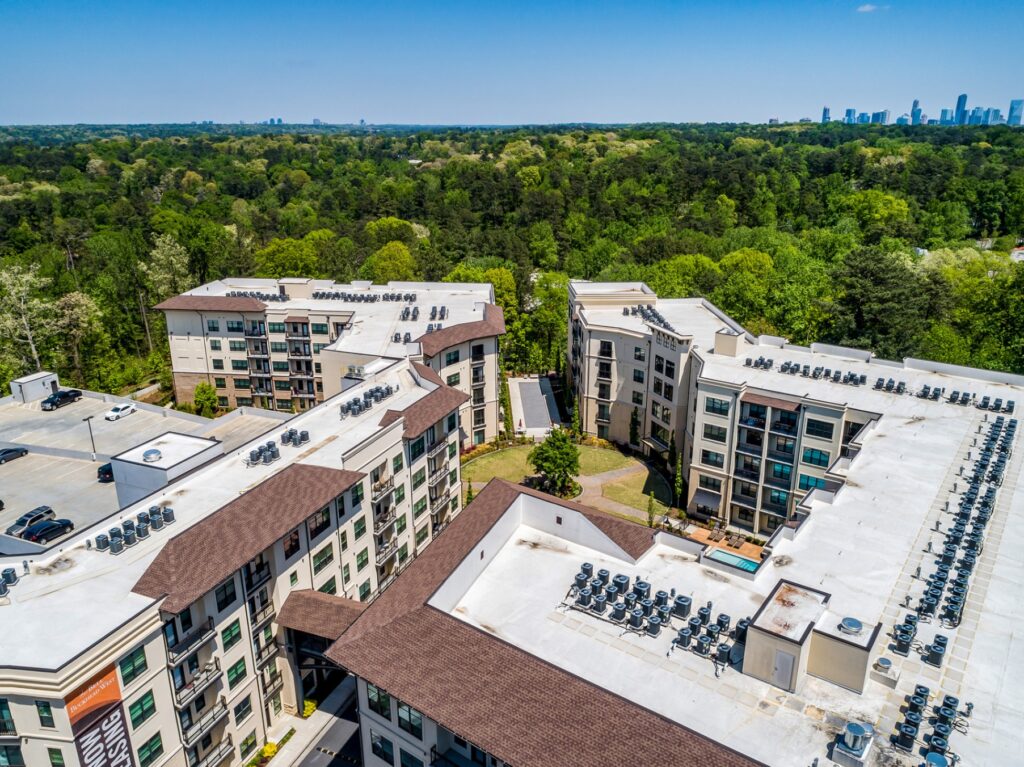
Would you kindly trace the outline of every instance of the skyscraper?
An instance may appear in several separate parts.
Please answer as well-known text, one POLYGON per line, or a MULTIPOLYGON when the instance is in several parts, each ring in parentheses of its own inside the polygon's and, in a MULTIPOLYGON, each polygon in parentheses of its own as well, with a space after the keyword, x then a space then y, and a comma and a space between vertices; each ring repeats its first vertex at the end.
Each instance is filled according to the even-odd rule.
POLYGON ((857 124, 868 124, 871 120, 871 115, 866 112, 860 112, 857 116, 857 124))
POLYGON ((910 115, 910 123, 913 125, 920 125, 922 122, 922 112, 919 100, 914 98, 910 115))
POLYGON ((948 108, 942 108, 939 123, 945 126, 952 125, 954 122, 954 113, 952 109, 948 108))
POLYGON ((830 109, 828 106, 824 106, 822 112, 821 123, 826 124, 831 121, 830 113, 830 109))
POLYGON ((1015 99, 1010 102, 1010 105, 1007 124, 1011 126, 1021 126, 1024 121, 1024 99, 1015 99))
POLYGON ((847 108, 845 111, 845 115, 844 122, 847 124, 855 124, 857 120, 857 116, 856 109, 852 108, 847 108))
POLYGON ((967 105, 967 94, 961 94, 958 98, 954 116, 955 124, 960 125, 966 124, 968 116, 966 105, 967 105))
POLYGON ((983 108, 977 105, 969 114, 965 116, 965 123, 972 125, 979 125, 983 124, 985 112, 983 108))

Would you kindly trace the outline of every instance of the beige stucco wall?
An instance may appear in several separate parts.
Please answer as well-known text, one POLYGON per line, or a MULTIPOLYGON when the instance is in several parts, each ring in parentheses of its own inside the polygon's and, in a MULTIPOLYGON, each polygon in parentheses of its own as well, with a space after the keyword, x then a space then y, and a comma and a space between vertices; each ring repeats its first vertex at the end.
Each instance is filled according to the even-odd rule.
POLYGON ((815 630, 811 636, 807 664, 807 673, 858 693, 862 693, 868 677, 873 644, 867 647, 860 647, 815 630))

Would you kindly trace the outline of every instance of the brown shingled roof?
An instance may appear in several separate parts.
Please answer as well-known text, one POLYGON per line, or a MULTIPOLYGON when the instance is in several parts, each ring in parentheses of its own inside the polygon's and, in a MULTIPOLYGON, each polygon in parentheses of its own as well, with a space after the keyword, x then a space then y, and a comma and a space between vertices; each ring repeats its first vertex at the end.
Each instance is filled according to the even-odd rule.
POLYGON ((438 373, 428 366, 418 362, 412 362, 412 366, 420 377, 428 381, 437 385, 444 385, 443 381, 438 373))
POLYGON ((267 305, 258 299, 247 297, 236 297, 209 295, 189 295, 185 294, 170 298, 156 305, 153 309, 160 310, 206 311, 243 312, 263 312, 267 305))
POLYGON ((587 767, 601 764, 689 765, 698 764, 710 767, 740 767, 759 763, 660 715, 567 672, 427 604, 433 593, 482 539, 520 494, 530 494, 585 515, 635 558, 653 543, 653 531, 571 502, 564 502, 496 478, 359 618, 326 653, 332 660, 418 709, 447 728, 516 767, 553 764, 587 767), (609 739, 598 738, 579 722, 630 722, 609 739))
POLYGON ((501 335, 506 333, 503 309, 499 306, 487 303, 484 307, 484 320, 451 325, 439 330, 424 334, 415 340, 421 344, 422 352, 427 356, 433 356, 445 349, 472 340, 501 335))
POLYGON ((379 424, 382 428, 392 423, 400 418, 404 418, 403 436, 407 439, 415 438, 424 432, 427 428, 458 408, 470 398, 468 394, 446 386, 440 386, 402 411, 390 409, 386 411, 379 424))
POLYGON ((280 626, 326 638, 336 640, 362 613, 368 604, 341 597, 307 589, 303 589, 290 592, 276 617, 276 623, 280 626))
POLYGON ((163 548, 133 588, 134 592, 156 599, 167 596, 161 608, 167 612, 180 612, 335 498, 350 488, 366 475, 361 473, 303 464, 292 464, 170 540, 163 548))

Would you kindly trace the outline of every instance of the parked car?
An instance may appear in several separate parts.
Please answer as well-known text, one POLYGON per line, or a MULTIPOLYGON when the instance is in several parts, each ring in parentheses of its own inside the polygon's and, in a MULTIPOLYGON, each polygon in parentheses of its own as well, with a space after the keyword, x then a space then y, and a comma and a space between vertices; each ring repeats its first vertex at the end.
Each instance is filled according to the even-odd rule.
POLYGON ((114 421, 136 412, 136 406, 131 403, 117 404, 109 411, 104 416, 106 420, 114 421))
POLYGON ((70 520, 64 519, 46 520, 32 525, 22 534, 22 538, 29 541, 44 544, 50 541, 68 534, 74 530, 74 525, 70 520))
POLYGON ((0 464, 4 464, 8 461, 25 456, 28 452, 28 450, 24 448, 4 448, 0 450, 0 464))
POLYGON ((66 390, 60 390, 52 394, 43 400, 41 404, 41 409, 45 411, 51 411, 77 401, 82 398, 82 391, 75 389, 70 389, 66 390))
POLYGON ((5 505, 4 503, 1 499, 0 502, 0 512, 4 511, 5 505))
POLYGON ((106 483, 114 481, 114 476, 112 470, 112 463, 107 463, 98 467, 97 472, 97 480, 102 483, 106 483))
POLYGON ((40 506, 22 515, 14 524, 7 528, 6 534, 17 537, 21 537, 26 530, 31 526, 40 522, 55 519, 55 513, 50 506, 40 506))

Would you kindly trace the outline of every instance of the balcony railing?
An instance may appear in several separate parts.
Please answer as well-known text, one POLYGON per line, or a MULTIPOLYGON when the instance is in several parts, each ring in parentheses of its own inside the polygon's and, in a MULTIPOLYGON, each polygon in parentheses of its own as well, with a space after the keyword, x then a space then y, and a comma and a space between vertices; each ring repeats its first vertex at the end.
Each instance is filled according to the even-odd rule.
POLYGON ((780 451, 769 448, 767 452, 768 458, 774 461, 790 464, 794 463, 794 454, 791 452, 780 451))
POLYGON ((431 472, 429 476, 428 481, 429 486, 433 487, 449 475, 449 469, 446 463, 431 472))
POLYGON ((279 672, 272 676, 269 680, 265 680, 262 676, 260 679, 263 690, 263 697, 268 698, 283 687, 283 674, 279 672))
POLYGON ((451 496, 450 489, 441 494, 430 498, 430 507, 432 511, 446 506, 450 500, 451 496))
POLYGON ((792 482, 792 477, 785 477, 775 476, 767 473, 764 479, 764 483, 780 489, 790 489, 792 482))
POLYGON ((736 447, 737 450, 746 454, 761 457, 763 445, 748 443, 750 442, 739 441, 736 447))
POLYGON ((485 354, 471 354, 471 364, 481 364, 485 362, 485 354))
POLYGON ((757 500, 755 496, 751 496, 740 493, 734 491, 731 497, 733 502, 747 507, 752 509, 756 509, 757 500))
POLYGON ((396 518, 396 512, 393 506, 389 511, 375 518, 374 523, 374 533, 379 534, 389 526, 395 522, 396 518))
POLYGON ((247 352, 247 357, 252 358, 269 359, 269 354, 267 350, 249 349, 247 352))
POLYGON ((371 489, 371 496, 372 500, 378 500, 394 488, 394 476, 388 476, 388 477, 372 484, 371 489))
POLYGON ((15 737, 18 735, 17 730, 12 721, 0 720, 0 736, 5 737, 15 737))
POLYGON ((764 501, 762 504, 762 510, 774 514, 784 516, 788 515, 788 508, 787 504, 781 504, 769 501, 764 501))
POLYGON ((266 338, 267 334, 266 328, 252 327, 250 326, 245 329, 244 336, 248 338, 266 338))
POLYGON ((181 708, 187 705, 219 678, 222 672, 218 658, 214 658, 204 669, 192 677, 188 683, 174 692, 176 707, 181 708))
POLYGON ((296 332, 291 330, 287 330, 285 334, 286 339, 304 341, 309 340, 310 336, 308 332, 304 333, 300 331, 296 332))
POLYGON ((763 430, 765 427, 765 420, 766 419, 752 416, 748 416, 740 418, 740 424, 745 427, 763 430))
POLYGON ((254 571, 246 569, 243 579, 246 591, 251 592, 270 580, 271 576, 271 569, 269 564, 265 564, 254 571))
POLYGON ((183 730, 182 741, 187 746, 191 746, 201 737, 213 729, 216 724, 226 717, 228 713, 228 708, 222 697, 212 709, 199 719, 194 722, 187 729, 183 730))
POLYGON ((256 652, 256 660, 257 666, 261 665, 268 661, 278 654, 280 649, 276 642, 272 641, 259 648, 256 652))
POLYGON ((781 421, 777 421, 771 424, 771 431, 788 435, 796 435, 797 425, 794 423, 789 423, 781 421))
POLYGON ((291 378, 306 379, 313 379, 314 375, 312 371, 298 370, 292 370, 289 374, 291 378))
POLYGON ((756 481, 760 481, 760 472, 756 470, 737 468, 734 473, 738 477, 739 477, 756 481))
POLYGON ((289 349, 287 356, 290 359, 312 359, 312 352, 304 350, 289 349))
POLYGON ((171 665, 176 665, 187 654, 211 639, 215 636, 216 632, 214 628, 213 619, 209 618, 204 624, 202 624, 191 633, 172 646, 168 647, 168 654, 171 665))
POLYGON ((433 457, 438 454, 443 450, 447 449, 448 443, 447 439, 445 438, 437 441, 430 446, 427 452, 428 458, 433 457))
POLYGON ((194 767, 216 767, 222 763, 227 757, 233 753, 233 745, 230 733, 211 751, 194 765, 194 767))
POLYGON ((269 602, 260 608, 249 607, 250 621, 254 629, 275 616, 275 610, 273 602, 269 602))
POLYGON ((389 541, 376 547, 376 558, 378 565, 379 565, 389 559, 397 552, 398 544, 397 539, 394 538, 389 541))

